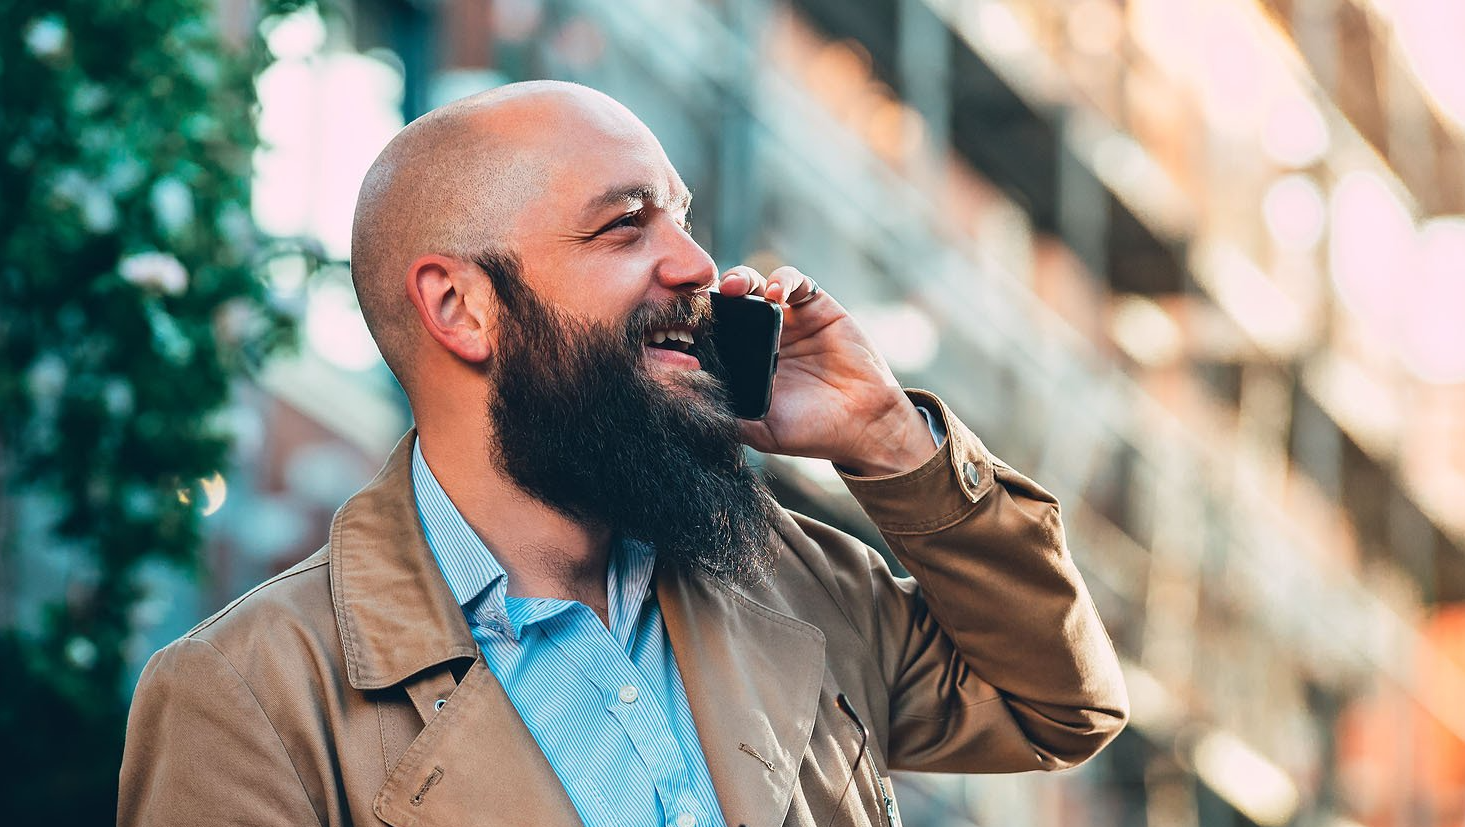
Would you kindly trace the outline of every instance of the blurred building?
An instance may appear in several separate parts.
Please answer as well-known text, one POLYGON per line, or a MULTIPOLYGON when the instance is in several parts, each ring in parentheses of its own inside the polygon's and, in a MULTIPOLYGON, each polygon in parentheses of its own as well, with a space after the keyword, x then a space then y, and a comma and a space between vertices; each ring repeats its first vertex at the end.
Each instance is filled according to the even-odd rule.
MULTIPOLYGON (((585 82, 622 100, 652 127, 696 196, 694 233, 722 266, 799 264, 856 311, 906 384, 938 389, 996 452, 1049 487, 1063 500, 1070 543, 1125 663, 1134 709, 1133 727, 1089 766, 1058 776, 900 778, 906 824, 1411 827, 1465 824, 1465 274, 1465 5, 1445 0, 645 0, 345 0, 331 11, 263 22, 278 62, 261 81, 262 116, 255 217, 276 236, 310 238, 329 258, 346 259, 355 187, 376 152, 405 120, 459 96, 515 79, 550 76, 585 82)), ((196 605, 154 605, 145 650, 323 541, 329 512, 370 475, 406 425, 406 408, 359 321, 344 268, 303 279, 301 263, 285 255, 271 265, 280 298, 302 309, 307 349, 242 394, 240 463, 214 525, 208 582, 196 605)), ((784 501, 879 543, 827 466, 770 458, 784 501)), ((246 0, 220 0, 234 26, 252 27, 246 0)))

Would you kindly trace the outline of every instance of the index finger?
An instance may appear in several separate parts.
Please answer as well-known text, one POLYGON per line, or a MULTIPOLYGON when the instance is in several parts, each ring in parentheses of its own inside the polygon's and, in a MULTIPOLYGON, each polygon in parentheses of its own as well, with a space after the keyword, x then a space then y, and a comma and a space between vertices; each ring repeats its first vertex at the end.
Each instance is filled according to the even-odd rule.
POLYGON ((768 300, 788 304, 795 293, 806 284, 813 283, 800 271, 791 265, 784 265, 774 270, 768 277, 768 285, 765 295, 768 300))
POLYGON ((766 279, 754 268, 744 265, 739 265, 728 269, 722 274, 719 284, 719 292, 726 296, 735 297, 751 294, 761 294, 767 283, 766 279))

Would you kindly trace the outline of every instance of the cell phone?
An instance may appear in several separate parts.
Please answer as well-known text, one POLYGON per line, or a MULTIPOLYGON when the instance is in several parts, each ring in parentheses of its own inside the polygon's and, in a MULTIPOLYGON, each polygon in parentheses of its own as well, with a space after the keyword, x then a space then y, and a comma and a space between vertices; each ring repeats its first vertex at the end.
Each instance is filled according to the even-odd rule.
POLYGON ((705 367, 722 381, 728 390, 732 411, 737 418, 748 420, 761 420, 769 410, 773 382, 778 360, 778 352, 783 316, 781 306, 755 296, 727 297, 711 292, 712 322, 710 336, 711 357, 705 367))

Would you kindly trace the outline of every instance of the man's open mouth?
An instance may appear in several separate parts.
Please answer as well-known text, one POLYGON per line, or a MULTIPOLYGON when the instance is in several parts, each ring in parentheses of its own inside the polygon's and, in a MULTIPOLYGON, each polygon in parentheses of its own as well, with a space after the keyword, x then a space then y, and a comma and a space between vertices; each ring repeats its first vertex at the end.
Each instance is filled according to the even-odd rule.
POLYGON ((665 352, 648 354, 649 358, 690 369, 696 369, 701 367, 699 356, 700 337, 691 326, 684 324, 673 324, 650 328, 643 337, 643 344, 648 350, 665 352))
POLYGON ((696 336, 688 327, 679 325, 655 328, 647 332, 642 342, 648 347, 659 349, 680 351, 685 353, 694 351, 696 346, 696 336))

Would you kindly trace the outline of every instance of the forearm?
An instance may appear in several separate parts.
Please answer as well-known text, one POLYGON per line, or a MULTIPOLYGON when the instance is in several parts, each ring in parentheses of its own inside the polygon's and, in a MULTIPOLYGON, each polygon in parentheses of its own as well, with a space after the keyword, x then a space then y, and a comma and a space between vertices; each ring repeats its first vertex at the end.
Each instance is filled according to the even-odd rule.
MULTIPOLYGON (((982 681, 996 688, 1012 718, 1035 749, 1023 753, 1030 759, 1042 756, 1031 768, 1067 766, 1089 756, 1118 731, 1127 715, 1127 700, 1116 657, 1086 589, 1066 549, 1057 503, 1046 491, 993 458, 974 435, 952 417, 943 416, 950 435, 943 449, 914 471, 878 479, 847 478, 848 485, 880 529, 896 555, 920 585, 920 595, 946 645, 934 645, 913 619, 911 652, 905 656, 907 677, 895 676, 897 684, 915 674, 926 680, 947 651, 982 681)), ((914 705, 892 713, 939 716, 943 705, 973 703, 978 695, 969 685, 967 697, 939 698, 936 686, 895 686, 891 697, 914 705)), ((950 687, 964 686, 957 676, 935 683, 950 687)), ((938 399, 916 397, 946 415, 938 399)))

